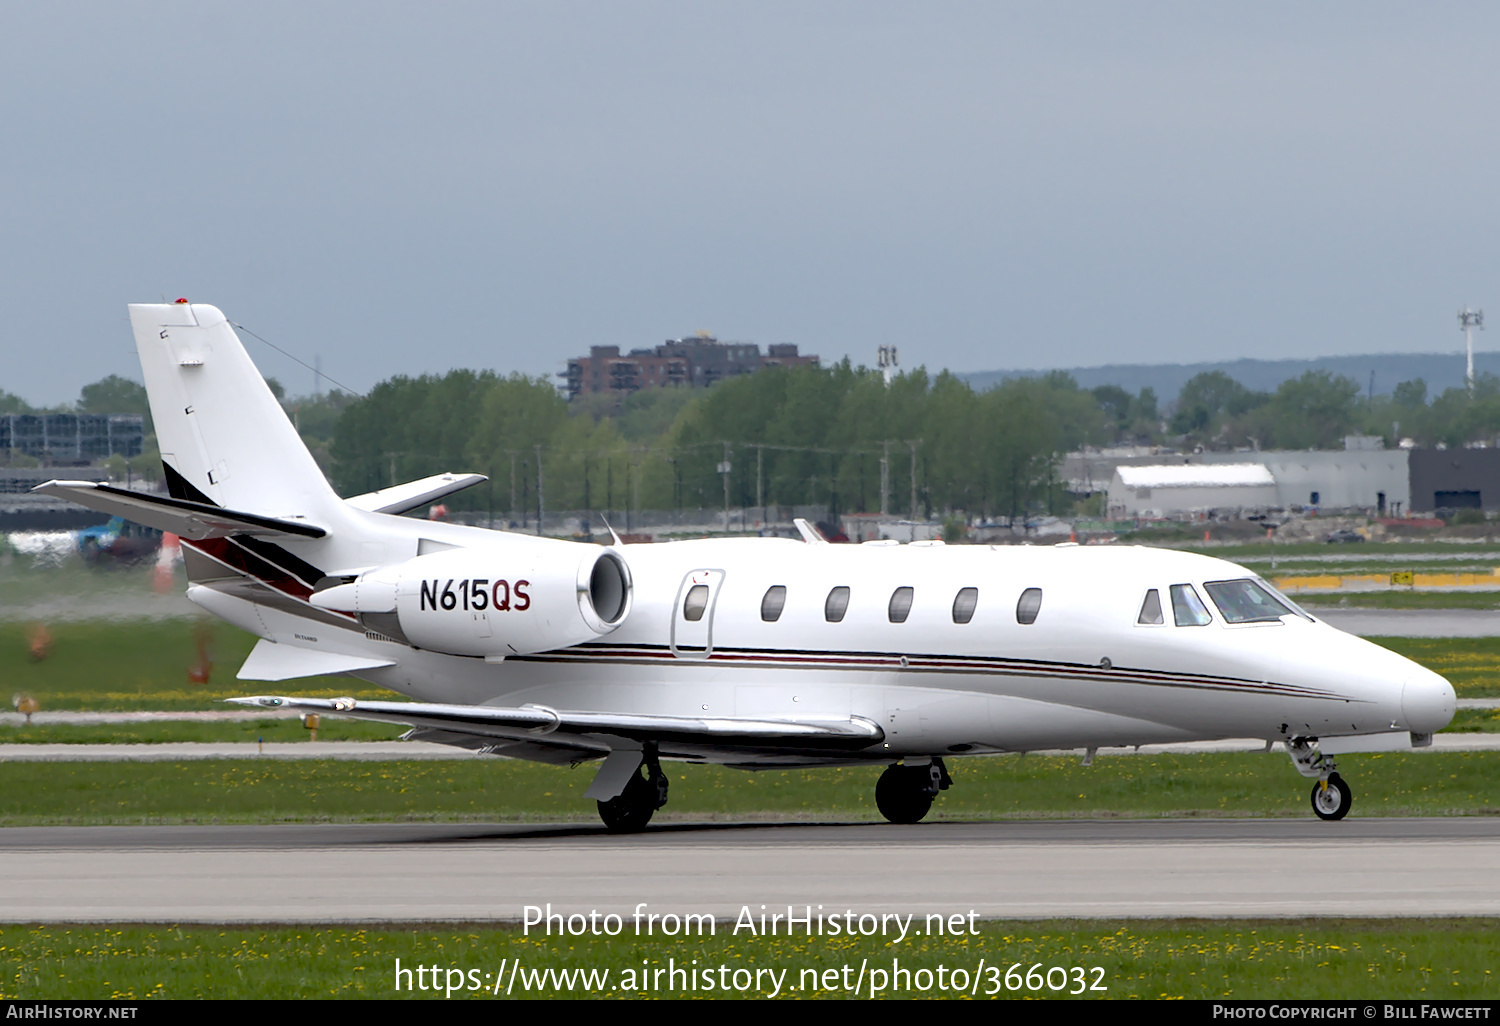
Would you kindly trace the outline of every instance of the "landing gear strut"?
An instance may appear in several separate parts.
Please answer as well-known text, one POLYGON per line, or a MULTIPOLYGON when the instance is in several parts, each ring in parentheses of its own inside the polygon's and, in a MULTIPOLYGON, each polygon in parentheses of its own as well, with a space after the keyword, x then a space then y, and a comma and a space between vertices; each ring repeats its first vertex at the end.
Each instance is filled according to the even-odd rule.
POLYGON ((910 824, 921 821, 930 809, 937 794, 951 785, 952 781, 941 759, 932 759, 930 763, 923 765, 908 765, 892 764, 883 772, 876 785, 876 804, 882 815, 891 823, 910 824))
POLYGON ((619 833, 636 832, 644 829, 656 811, 667 803, 669 782, 660 766, 655 745, 647 745, 641 765, 631 776, 623 791, 614 798, 597 802, 600 817, 610 832, 619 833))
POLYGON ((1306 738, 1294 738, 1286 741, 1286 749, 1298 771, 1305 777, 1316 778, 1311 794, 1311 803, 1316 816, 1326 821, 1340 820, 1348 814, 1353 802, 1352 791, 1336 770, 1336 765, 1333 758, 1317 750, 1306 738))

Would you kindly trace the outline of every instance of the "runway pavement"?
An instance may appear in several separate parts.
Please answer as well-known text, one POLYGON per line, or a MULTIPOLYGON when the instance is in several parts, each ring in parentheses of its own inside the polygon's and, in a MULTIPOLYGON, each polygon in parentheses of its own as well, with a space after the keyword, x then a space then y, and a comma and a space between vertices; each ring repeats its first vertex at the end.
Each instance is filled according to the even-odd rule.
POLYGON ((1361 636, 1434 637, 1481 637, 1500 636, 1500 611, 1465 609, 1368 609, 1318 606, 1308 609, 1312 615, 1341 630, 1361 636))
POLYGON ((552 905, 554 911, 630 915, 644 902, 647 913, 710 914, 733 921, 743 908, 837 913, 968 914, 981 917, 1354 916, 1500 915, 1500 819, 1354 819, 1329 824, 1310 818, 1291 820, 1154 820, 748 826, 672 825, 621 838, 590 826, 304 825, 300 826, 16 828, 0 831, 0 914, 6 921, 268 922, 519 921, 526 905, 552 905))

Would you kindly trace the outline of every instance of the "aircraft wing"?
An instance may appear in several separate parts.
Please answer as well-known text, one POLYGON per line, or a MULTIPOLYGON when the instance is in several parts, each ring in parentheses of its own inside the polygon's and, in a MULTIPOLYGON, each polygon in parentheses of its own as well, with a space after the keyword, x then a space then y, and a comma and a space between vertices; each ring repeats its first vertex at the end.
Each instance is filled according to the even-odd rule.
POLYGON ((56 496, 81 505, 193 540, 240 534, 268 536, 287 535, 308 538, 323 538, 327 532, 322 528, 304 522, 273 518, 223 508, 206 503, 140 493, 96 482, 54 480, 35 487, 34 492, 56 496))
POLYGON ((410 725, 414 727, 508 739, 535 739, 557 733, 568 735, 605 735, 633 740, 706 745, 735 745, 823 750, 860 750, 884 740, 885 734, 875 722, 858 716, 836 719, 781 720, 727 717, 688 717, 556 710, 541 706, 502 707, 271 696, 253 696, 226 700, 237 704, 327 714, 410 725))

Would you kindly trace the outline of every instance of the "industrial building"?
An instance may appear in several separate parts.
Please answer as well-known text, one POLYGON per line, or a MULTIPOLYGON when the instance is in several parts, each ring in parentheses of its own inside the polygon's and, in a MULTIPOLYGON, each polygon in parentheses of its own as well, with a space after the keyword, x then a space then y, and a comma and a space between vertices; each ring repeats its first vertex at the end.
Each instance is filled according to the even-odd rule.
POLYGON ((1197 463, 1117 467, 1108 489, 1108 508, 1111 515, 1125 517, 1149 517, 1226 508, 1265 508, 1276 504, 1277 484, 1270 471, 1259 463, 1239 463, 1216 465, 1197 463))
POLYGON ((599 393, 629 394, 646 388, 676 385, 707 387, 724 379, 754 372, 767 366, 819 365, 819 356, 801 355, 796 344, 772 344, 763 355, 755 343, 723 343, 707 333, 674 340, 670 339, 653 349, 641 348, 622 355, 619 346, 593 346, 589 356, 569 359, 567 371, 561 373, 569 399, 581 395, 599 393))
MULTIPOLYGON (((1432 499, 1459 492, 1461 482, 1472 479, 1482 460, 1465 465, 1468 471, 1440 479, 1424 493, 1418 488, 1418 467, 1426 457, 1423 451, 1370 449, 1361 440, 1351 439, 1343 451, 1293 451, 1170 453, 1069 454, 1063 470, 1076 494, 1098 491, 1107 480, 1109 510, 1123 516, 1165 516, 1210 510, 1265 508, 1364 509, 1381 516, 1402 517, 1414 510, 1430 511, 1444 505, 1432 499), (1209 469, 1241 468, 1218 480, 1205 472, 1209 469), (1264 471, 1267 481, 1242 468, 1254 466, 1264 471)), ((1493 460, 1492 502, 1500 509, 1500 460, 1493 460)))
POLYGON ((1467 509, 1500 510, 1500 448, 1444 449, 1412 450, 1410 466, 1411 495, 1414 508, 1433 511, 1467 509))
POLYGON ((84 414, 59 413, 55 414, 0 414, 0 449, 34 458, 50 465, 84 465, 116 454, 128 459, 141 455, 144 438, 144 418, 139 414, 84 414))
POLYGON ((1276 499, 1273 505, 1285 508, 1368 509, 1382 516, 1403 516, 1412 509, 1412 489, 1409 468, 1410 451, 1350 449, 1342 451, 1271 451, 1255 453, 1203 453, 1201 458, 1205 464, 1256 462, 1265 467, 1276 481, 1276 499))

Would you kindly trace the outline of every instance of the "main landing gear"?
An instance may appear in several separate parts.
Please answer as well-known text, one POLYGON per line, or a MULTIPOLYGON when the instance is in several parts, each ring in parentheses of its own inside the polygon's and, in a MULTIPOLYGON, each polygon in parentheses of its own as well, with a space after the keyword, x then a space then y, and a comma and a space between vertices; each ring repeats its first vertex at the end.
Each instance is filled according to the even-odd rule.
POLYGON ((929 763, 918 765, 893 764, 887 767, 877 782, 875 793, 877 807, 883 816, 892 823, 909 824, 918 822, 926 816, 939 792, 951 786, 952 781, 941 759, 935 757, 929 763))
POLYGON ((1338 773, 1332 757, 1320 752, 1306 739, 1295 738, 1286 741, 1286 749, 1298 771, 1305 777, 1316 778, 1310 797, 1313 810, 1318 817, 1326 821, 1340 820, 1348 814, 1353 802, 1352 790, 1338 773))
POLYGON ((599 815, 609 831, 615 833, 637 832, 645 828, 656 810, 664 806, 668 798, 669 782, 661 768, 655 745, 647 745, 641 763, 631 774, 628 782, 618 795, 610 799, 597 801, 599 815))

